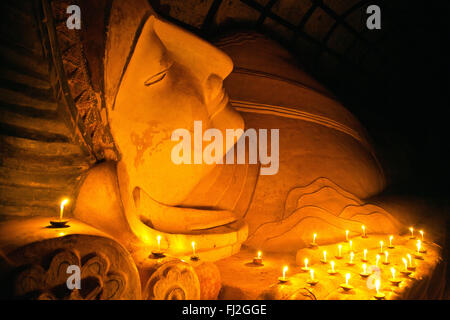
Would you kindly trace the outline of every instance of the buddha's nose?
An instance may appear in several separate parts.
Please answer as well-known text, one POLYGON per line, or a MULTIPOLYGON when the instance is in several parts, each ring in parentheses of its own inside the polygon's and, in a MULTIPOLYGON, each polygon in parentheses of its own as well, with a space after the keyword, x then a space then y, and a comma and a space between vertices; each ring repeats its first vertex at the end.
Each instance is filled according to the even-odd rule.
POLYGON ((213 114, 219 109, 223 108, 223 104, 225 97, 225 92, 223 88, 223 79, 216 74, 212 74, 206 79, 205 90, 205 101, 208 108, 209 114, 213 114))

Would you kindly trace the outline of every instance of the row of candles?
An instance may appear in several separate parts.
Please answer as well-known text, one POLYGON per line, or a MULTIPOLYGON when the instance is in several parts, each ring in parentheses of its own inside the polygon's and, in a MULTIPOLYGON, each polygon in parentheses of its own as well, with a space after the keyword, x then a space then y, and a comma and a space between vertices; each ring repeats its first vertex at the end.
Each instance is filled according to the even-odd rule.
MULTIPOLYGON (((304 272, 310 271, 310 277, 306 282, 312 286, 316 285, 320 281, 314 277, 314 269, 308 267, 309 260, 306 257, 304 261, 305 265, 300 269, 304 272)), ((410 264, 403 256, 402 260, 405 267, 401 272, 401 273, 408 277, 416 268, 412 263, 412 258, 410 254, 406 254, 410 264)), ((417 250, 415 254, 415 259, 423 259, 422 254, 428 252, 422 246, 422 242, 424 238, 424 234, 423 230, 419 230, 422 240, 417 240, 417 250)), ((350 231, 346 230, 346 240, 349 244, 350 254, 350 259, 346 264, 350 266, 355 265, 354 258, 354 251, 352 245, 352 241, 348 237, 350 231)), ((379 290, 381 283, 380 279, 375 279, 375 283, 376 295, 373 296, 377 299, 384 299, 385 295, 379 290)), ((403 281, 395 277, 396 271, 394 267, 390 269, 392 276, 389 280, 392 285, 397 286, 403 281)), ((354 288, 349 283, 350 273, 345 274, 346 283, 339 285, 344 291, 348 291, 354 288)), ((380 252, 386 256, 382 263, 385 265, 389 265, 390 263, 388 259, 388 251, 383 251, 384 242, 380 240, 380 252)), ((283 276, 278 278, 280 283, 285 283, 289 280, 286 276, 286 273, 289 267, 285 266, 283 268, 283 276)), ((363 270, 359 275, 363 278, 368 278, 371 274, 367 272, 367 265, 364 263, 362 266, 363 270)), ((328 274, 332 276, 337 274, 334 261, 330 261, 331 269, 328 270, 328 274)), ((262 264, 261 252, 259 251, 253 262, 256 264, 262 264)), ((338 245, 338 254, 334 257, 337 259, 342 259, 342 245, 338 245)), ((323 258, 319 261, 323 264, 327 264, 327 252, 323 250, 323 258)), ((313 240, 311 244, 312 247, 318 247, 316 240, 318 234, 313 234, 313 240)), ((388 249, 394 249, 395 247, 392 243, 394 236, 390 235, 388 249)), ((363 256, 361 262, 368 262, 367 255, 367 249, 364 249, 363 256)), ((368 237, 365 231, 365 226, 361 226, 363 231, 362 235, 363 239, 368 237)), ((411 234, 410 239, 415 239, 414 230, 411 226, 410 230, 411 234)), ((376 264, 377 268, 380 260, 380 255, 376 254, 376 264)))

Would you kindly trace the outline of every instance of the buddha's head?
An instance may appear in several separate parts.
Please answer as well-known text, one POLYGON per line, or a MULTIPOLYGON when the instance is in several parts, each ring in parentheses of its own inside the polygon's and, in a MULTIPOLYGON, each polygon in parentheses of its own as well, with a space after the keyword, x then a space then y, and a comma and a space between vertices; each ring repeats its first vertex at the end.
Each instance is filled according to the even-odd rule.
POLYGON ((113 6, 111 13, 105 65, 105 91, 110 129, 120 155, 118 166, 119 187, 123 198, 133 194, 136 202, 135 190, 139 190, 158 204, 173 206, 180 204, 202 179, 212 170, 214 165, 202 164, 177 164, 171 159, 172 149, 179 143, 170 139, 174 130, 181 128, 190 130, 192 138, 192 155, 200 150, 194 150, 194 121, 202 121, 202 132, 209 128, 219 129, 225 137, 225 129, 233 129, 244 128, 243 118, 230 106, 222 85, 223 79, 232 71, 233 65, 231 59, 220 50, 190 33, 158 18, 146 4, 141 12, 134 7, 127 9, 122 2, 122 8, 113 6))

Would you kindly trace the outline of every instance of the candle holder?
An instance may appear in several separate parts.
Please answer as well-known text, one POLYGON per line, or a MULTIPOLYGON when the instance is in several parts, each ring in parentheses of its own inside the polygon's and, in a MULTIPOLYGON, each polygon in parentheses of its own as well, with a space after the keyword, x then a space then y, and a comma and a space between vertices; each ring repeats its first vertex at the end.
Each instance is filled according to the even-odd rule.
POLYGON ((374 298, 377 300, 384 300, 385 298, 385 294, 380 292, 378 292, 375 296, 374 294, 374 298))
POLYGON ((350 285, 346 283, 342 284, 339 286, 346 292, 347 292, 353 289, 353 286, 350 285))
POLYGON ((391 264, 390 263, 389 261, 383 261, 382 264, 387 265, 391 264))
POLYGON ((350 261, 349 261, 345 263, 349 266, 353 266, 356 264, 354 262, 350 261))
POLYGON ((309 285, 314 286, 319 282, 319 281, 315 279, 309 279, 306 281, 309 285))
POLYGON ((399 286, 399 285, 402 281, 400 279, 396 279, 393 278, 389 279, 389 280, 393 286, 399 286))
POLYGON ((326 264, 329 262, 323 259, 320 259, 320 261, 322 264, 326 264))
POLYGON ((423 254, 427 253, 427 250, 425 248, 421 248, 419 252, 423 254))
POLYGON ((341 259, 343 258, 342 254, 341 256, 337 255, 336 254, 335 258, 340 260, 341 259))
POLYGON ((415 271, 416 270, 416 266, 411 266, 413 265, 409 266, 406 268, 410 271, 415 271))
POLYGON ((301 267, 301 271, 304 272, 309 272, 310 270, 310 268, 305 266, 306 267, 301 267))
POLYGON ((414 254, 415 259, 422 260, 424 259, 421 253, 417 252, 414 254))
POLYGON ((200 259, 198 255, 196 253, 195 255, 193 255, 189 258, 193 261, 198 261, 200 259))
POLYGON ((278 279, 279 283, 283 283, 283 284, 288 282, 289 280, 289 278, 287 277, 278 277, 278 279))
POLYGON ((405 276, 408 277, 412 272, 413 271, 407 270, 401 270, 403 271, 399 271, 405 276))
POLYGON ((391 249, 395 249, 395 246, 393 245, 388 245, 388 248, 391 249))
POLYGON ((264 265, 263 264, 262 261, 262 257, 254 257, 253 260, 253 264, 260 266, 264 265))
POLYGON ((317 243, 313 242, 310 243, 310 248, 313 249, 318 249, 318 247, 319 247, 317 243))
POLYGON ((70 221, 68 220, 50 220, 50 223, 51 227, 56 228, 66 228, 70 226, 66 224, 70 221))
POLYGON ((365 263, 367 263, 369 260, 366 258, 367 259, 361 258, 361 261, 365 263))
POLYGON ((155 250, 156 251, 152 251, 152 254, 153 258, 163 258, 165 257, 165 253, 163 251, 155 250))
POLYGON ((327 271, 329 275, 336 275, 338 272, 335 270, 330 269, 327 271))
POLYGON ((366 278, 370 276, 370 274, 366 272, 361 272, 360 275, 362 278, 366 278))

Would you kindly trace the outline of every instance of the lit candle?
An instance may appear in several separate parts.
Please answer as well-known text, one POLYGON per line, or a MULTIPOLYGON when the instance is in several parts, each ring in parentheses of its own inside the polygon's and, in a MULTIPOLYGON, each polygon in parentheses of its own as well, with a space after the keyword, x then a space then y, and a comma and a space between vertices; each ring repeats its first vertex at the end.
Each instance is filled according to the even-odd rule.
POLYGON ((353 252, 352 252, 350 252, 350 261, 346 263, 348 264, 346 265, 353 266, 354 264, 353 260, 354 254, 353 252))
POLYGON ((409 229, 411 233, 410 239, 414 239, 415 238, 414 235, 414 228, 413 227, 409 227, 411 228, 409 229))
POLYGON ((392 234, 389 238, 389 244, 388 248, 389 248, 391 249, 395 247, 392 245, 392 241, 394 237, 393 236, 392 234))
POLYGON ((363 277, 364 278, 365 278, 369 276, 369 274, 367 272, 367 268, 366 264, 364 264, 362 265, 363 269, 363 272, 359 274, 363 277))
POLYGON ((363 225, 362 224, 363 235, 362 236, 363 238, 367 238, 365 226, 363 225))
POLYGON ((346 281, 346 282, 347 283, 339 285, 342 287, 340 288, 342 288, 346 291, 348 291, 352 289, 353 288, 350 284, 349 286, 349 280, 351 276, 350 273, 347 273, 345 277, 346 281))
POLYGON ((196 253, 196 244, 194 241, 192 242, 191 243, 193 251, 193 255, 191 256, 191 260, 199 260, 199 256, 196 253))
POLYGON ((412 271, 408 270, 408 266, 407 261, 405 258, 402 258, 403 264, 404 262, 405 269, 401 271, 401 273, 407 276, 410 274, 412 273, 410 272, 412 271))
POLYGON ((257 252, 257 256, 253 258, 253 263, 257 265, 262 265, 262 253, 263 252, 259 251, 257 252))
POLYGON ((380 241, 380 253, 383 253, 383 241, 380 241))
POLYGON ((388 253, 389 252, 385 251, 385 262, 384 260, 383 264, 388 265, 389 264, 388 257, 388 253))
POLYGON ((376 279, 375 281, 376 295, 374 297, 378 300, 384 299, 385 297, 385 295, 383 293, 379 292, 380 286, 380 279, 376 279))
POLYGON ((341 253, 342 249, 342 245, 339 245, 338 248, 338 255, 336 257, 337 259, 341 259, 342 257, 342 251, 341 253))
POLYGON ((418 251, 417 255, 420 256, 415 258, 422 259, 423 259, 422 255, 419 254, 421 253, 425 253, 428 251, 424 248, 423 248, 421 240, 417 240, 417 250, 418 248, 417 253, 418 251))
POLYGON ((308 260, 306 257, 304 260, 305 266, 300 269, 305 272, 308 271, 309 271, 308 264, 308 260))
POLYGON ((288 269, 287 265, 286 267, 285 265, 283 268, 283 276, 278 278, 279 282, 284 283, 288 281, 288 278, 286 277, 286 273, 288 269))
POLYGON ((410 254, 407 254, 408 260, 409 258, 409 263, 408 270, 415 270, 416 268, 416 267, 412 265, 412 259, 410 254))
POLYGON ((326 260, 327 254, 327 252, 325 251, 323 251, 323 259, 319 260, 323 263, 326 264, 327 262, 327 258, 326 260))
POLYGON ((376 256, 376 266, 378 266, 378 264, 380 257, 378 253, 376 256))
POLYGON ((317 235, 315 232, 313 235, 313 240, 311 244, 310 245, 311 247, 315 247, 316 248, 318 246, 316 242, 316 239, 317 235))
POLYGON ((165 256, 162 250, 161 249, 161 236, 159 235, 158 234, 156 238, 157 242, 157 248, 159 248, 155 251, 152 251, 152 253, 155 258, 161 258, 165 256))
POLYGON ((392 278, 388 280, 393 284, 393 285, 398 286, 401 281, 401 280, 395 278, 395 274, 396 272, 394 267, 391 267, 392 278))
POLYGON ((310 279, 306 282, 312 286, 316 285, 318 282, 318 280, 314 279, 314 270, 312 269, 310 269, 310 279))
POLYGON ((352 251, 352 240, 350 240, 349 243, 349 250, 352 251))
POLYGON ((368 261, 367 258, 367 249, 364 249, 363 259, 362 260, 363 262, 367 262, 368 261))
POLYGON ((424 238, 424 234, 423 230, 418 231, 420 232, 421 236, 421 239, 423 242, 424 238))
POLYGON ((331 275, 335 275, 337 273, 334 268, 335 263, 333 262, 335 261, 331 261, 330 263, 331 267, 332 268, 328 270, 328 273, 331 275))
POLYGON ((63 214, 65 205, 69 202, 69 199, 66 198, 62 200, 60 204, 60 208, 59 219, 57 220, 51 220, 50 223, 53 227, 60 228, 67 227, 66 225, 68 221, 67 220, 63 220, 63 214))
POLYGON ((70 201, 67 199, 65 199, 61 201, 60 208, 60 215, 59 220, 62 221, 63 217, 63 213, 65 205, 70 201))
POLYGON ((349 234, 349 230, 346 230, 346 239, 347 243, 349 240, 348 236, 349 234))

